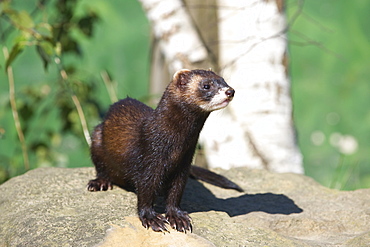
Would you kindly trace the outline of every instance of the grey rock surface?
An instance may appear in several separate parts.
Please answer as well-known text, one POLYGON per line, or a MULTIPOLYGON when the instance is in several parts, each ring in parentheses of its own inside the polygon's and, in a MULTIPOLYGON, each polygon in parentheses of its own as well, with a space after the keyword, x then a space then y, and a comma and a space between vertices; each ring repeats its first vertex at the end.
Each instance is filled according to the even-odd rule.
MULTIPOLYGON (((94 168, 39 168, 17 177, 13 178, 0 186, 0 247, 7 246, 179 246, 370 246, 370 189, 347 192, 333 190, 323 187, 308 177, 294 174, 276 174, 261 170, 252 170, 245 168, 238 168, 227 171, 214 170, 236 182, 244 189, 245 193, 222 189, 214 186, 189 179, 182 201, 182 207, 189 212, 193 220, 193 233, 184 234, 173 231, 166 234, 153 232, 142 227, 136 213, 136 195, 118 187, 106 192, 87 192, 86 187, 88 180, 94 177, 94 168)), ((159 201, 157 208, 163 211, 163 203, 159 201)))

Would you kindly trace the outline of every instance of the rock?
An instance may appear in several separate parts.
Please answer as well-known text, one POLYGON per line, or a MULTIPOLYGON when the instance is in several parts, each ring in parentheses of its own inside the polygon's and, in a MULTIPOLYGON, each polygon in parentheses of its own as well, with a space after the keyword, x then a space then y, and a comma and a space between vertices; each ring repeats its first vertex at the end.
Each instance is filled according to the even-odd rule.
MULTIPOLYGON (((348 192, 333 190, 323 187, 308 177, 294 174, 276 174, 261 170, 252 170, 245 168, 238 168, 227 171, 215 170, 236 182, 245 189, 245 193, 222 189, 214 186, 189 179, 182 201, 182 207, 189 212, 193 220, 193 233, 157 233, 142 227, 136 213, 136 195, 116 187, 108 192, 87 192, 86 187, 88 180, 94 177, 94 168, 39 168, 17 177, 13 178, 0 186, 0 246, 149 246, 332 246, 370 246, 370 188, 348 192)), ((159 202, 158 209, 163 211, 163 202, 159 202)))

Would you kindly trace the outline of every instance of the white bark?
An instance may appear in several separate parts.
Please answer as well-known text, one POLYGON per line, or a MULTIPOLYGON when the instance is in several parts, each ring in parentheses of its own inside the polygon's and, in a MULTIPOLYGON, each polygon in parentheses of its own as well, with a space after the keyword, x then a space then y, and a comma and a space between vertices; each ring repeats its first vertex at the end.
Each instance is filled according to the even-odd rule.
POLYGON ((219 28, 220 66, 223 70, 222 74, 228 84, 235 88, 236 92, 233 102, 221 113, 212 113, 204 128, 201 138, 209 166, 227 168, 241 166, 246 166, 254 168, 262 168, 277 172, 288 172, 303 173, 302 158, 295 141, 295 135, 292 120, 292 105, 290 93, 290 83, 283 63, 286 50, 286 38, 284 32, 286 25, 283 13, 279 12, 276 2, 271 0, 218 0, 219 10, 219 28))
POLYGON ((206 60, 208 54, 192 24, 192 22, 181 0, 139 0, 146 12, 148 18, 151 23, 155 38, 159 41, 159 45, 168 65, 170 66, 169 71, 171 74, 180 69, 191 66, 191 64, 201 61, 206 60))

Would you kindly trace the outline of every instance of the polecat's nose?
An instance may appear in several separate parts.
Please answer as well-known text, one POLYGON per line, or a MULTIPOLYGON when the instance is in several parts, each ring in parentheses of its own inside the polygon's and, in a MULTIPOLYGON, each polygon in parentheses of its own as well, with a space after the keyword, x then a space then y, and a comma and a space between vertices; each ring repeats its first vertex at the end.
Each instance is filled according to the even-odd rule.
POLYGON ((235 93, 235 90, 233 88, 229 88, 225 93, 228 98, 233 98, 235 93))

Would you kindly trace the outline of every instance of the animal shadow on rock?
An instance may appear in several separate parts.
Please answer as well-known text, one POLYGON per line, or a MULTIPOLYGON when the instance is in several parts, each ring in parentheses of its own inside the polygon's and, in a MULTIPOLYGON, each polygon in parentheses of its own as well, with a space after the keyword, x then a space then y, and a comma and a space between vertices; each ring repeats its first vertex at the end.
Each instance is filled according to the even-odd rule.
MULTIPOLYGON (((293 200, 282 194, 265 193, 257 194, 243 194, 238 197, 234 197, 225 199, 221 199, 214 196, 211 191, 210 191, 199 182, 193 179, 189 179, 183 196, 181 205, 183 209, 189 213, 198 212, 216 211, 225 212, 231 217, 247 214, 251 212, 263 212, 271 214, 282 214, 286 215, 303 212, 303 210, 295 204, 293 200)), ((163 210, 162 200, 161 199, 157 208, 160 212, 163 210)))

